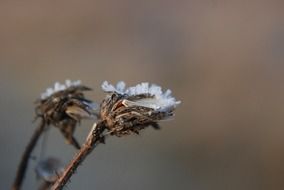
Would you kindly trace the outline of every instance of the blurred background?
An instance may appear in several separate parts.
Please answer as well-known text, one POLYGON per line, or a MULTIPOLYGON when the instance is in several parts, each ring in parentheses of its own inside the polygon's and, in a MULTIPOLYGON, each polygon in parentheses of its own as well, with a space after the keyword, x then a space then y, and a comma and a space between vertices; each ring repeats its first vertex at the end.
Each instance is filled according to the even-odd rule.
MULTIPOLYGON (((72 178, 66 189, 103 189, 170 190, 174 189, 207 190, 284 190, 284 84, 284 5, 282 0, 261 1, 192 0, 182 1, 144 0, 100 1, 48 0, 8 1, 4 0, 0 2, 0 124, 0 190, 10 189, 22 153, 37 124, 32 122, 34 118, 34 102, 45 89, 57 81, 62 82, 66 79, 79 80, 95 89, 86 96, 99 102, 105 96, 99 87, 105 79, 113 83, 123 79, 129 86, 144 81, 158 84, 173 91, 173 95, 183 103, 177 108, 174 120, 162 123, 162 130, 156 131, 151 129, 143 131, 141 135, 122 138, 109 138, 105 145, 100 145, 84 163, 72 178)), ((60 158, 64 163, 68 163, 75 153, 74 148, 66 143, 57 129, 50 129, 46 135, 47 142, 45 146, 44 157, 52 156, 60 158)), ((39 184, 34 171, 39 155, 42 143, 40 142, 33 154, 23 189, 37 189, 39 184)), ((92 122, 86 120, 77 130, 75 135, 82 142, 90 129, 92 122)))

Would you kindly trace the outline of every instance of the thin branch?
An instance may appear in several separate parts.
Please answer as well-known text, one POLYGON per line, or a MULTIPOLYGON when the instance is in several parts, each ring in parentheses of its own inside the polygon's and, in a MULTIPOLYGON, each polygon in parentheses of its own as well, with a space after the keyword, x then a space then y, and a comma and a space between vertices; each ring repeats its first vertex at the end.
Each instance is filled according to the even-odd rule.
POLYGON ((98 122, 97 124, 95 123, 88 136, 86 139, 85 143, 82 147, 79 152, 66 168, 64 172, 57 180, 51 188, 51 190, 61 190, 70 179, 71 177, 75 172, 79 166, 92 151, 96 146, 98 144, 102 142, 103 142, 104 138, 102 134, 105 128, 103 122, 98 122))
POLYGON ((17 173, 13 185, 11 189, 14 190, 20 190, 23 182, 30 157, 33 150, 36 145, 39 138, 43 131, 44 131, 45 127, 46 126, 44 121, 42 120, 41 122, 34 132, 23 154, 21 159, 20 164, 18 167, 17 173))

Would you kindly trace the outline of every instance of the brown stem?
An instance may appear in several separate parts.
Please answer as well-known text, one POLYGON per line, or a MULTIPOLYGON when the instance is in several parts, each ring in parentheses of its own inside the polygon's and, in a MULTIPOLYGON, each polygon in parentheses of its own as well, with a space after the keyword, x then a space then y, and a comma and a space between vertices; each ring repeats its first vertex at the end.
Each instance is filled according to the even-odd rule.
POLYGON ((40 136, 44 130, 45 128, 45 122, 42 120, 40 124, 36 129, 29 142, 23 154, 21 159, 20 164, 18 167, 17 173, 13 185, 11 189, 14 190, 20 190, 23 182, 30 157, 31 154, 40 136))
POLYGON ((57 180, 51 188, 51 190, 61 190, 69 180, 79 166, 92 151, 96 146, 96 145, 104 140, 102 134, 105 128, 103 123, 99 122, 98 124, 94 124, 94 126, 91 130, 84 144, 77 155, 75 157, 69 164, 66 168, 64 172, 57 180))

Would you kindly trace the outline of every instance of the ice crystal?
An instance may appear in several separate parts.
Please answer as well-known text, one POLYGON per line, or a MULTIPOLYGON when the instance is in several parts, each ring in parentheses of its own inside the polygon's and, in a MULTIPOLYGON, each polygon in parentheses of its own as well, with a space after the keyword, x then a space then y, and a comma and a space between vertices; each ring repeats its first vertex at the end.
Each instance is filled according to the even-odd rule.
POLYGON ((62 84, 58 82, 55 83, 53 87, 47 88, 45 92, 41 94, 41 99, 45 99, 57 92, 62 91, 70 87, 75 87, 81 85, 81 81, 80 80, 74 81, 68 80, 68 78, 65 82, 65 84, 62 84))

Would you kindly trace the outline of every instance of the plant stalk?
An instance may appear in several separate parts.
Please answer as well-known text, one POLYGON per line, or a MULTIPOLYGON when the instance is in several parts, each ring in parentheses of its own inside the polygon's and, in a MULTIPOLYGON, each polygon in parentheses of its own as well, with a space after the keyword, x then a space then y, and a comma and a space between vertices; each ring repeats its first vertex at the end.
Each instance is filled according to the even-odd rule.
POLYGON ((98 122, 97 124, 95 123, 88 136, 84 144, 73 160, 68 165, 63 173, 57 180, 51 188, 51 190, 61 190, 66 184, 68 182, 79 166, 99 143, 103 142, 104 138, 104 136, 102 136, 102 134, 105 128, 103 122, 98 122))
POLYGON ((29 160, 32 152, 35 147, 40 136, 43 132, 46 126, 44 121, 42 120, 41 122, 34 132, 23 154, 19 165, 17 171, 16 177, 14 181, 13 185, 11 189, 14 190, 20 190, 25 177, 25 175, 28 165, 29 160))

